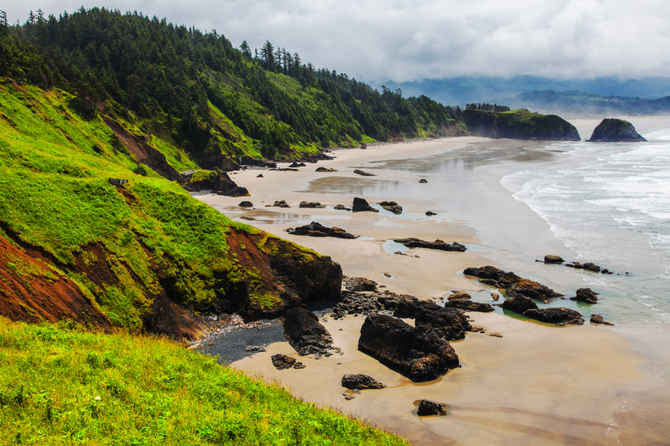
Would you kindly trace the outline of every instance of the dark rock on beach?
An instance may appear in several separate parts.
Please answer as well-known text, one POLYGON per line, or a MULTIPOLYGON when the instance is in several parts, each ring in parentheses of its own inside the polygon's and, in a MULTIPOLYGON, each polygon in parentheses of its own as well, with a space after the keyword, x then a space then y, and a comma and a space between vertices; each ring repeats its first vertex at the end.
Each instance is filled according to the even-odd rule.
POLYGON ((306 165, 304 163, 300 162, 294 162, 288 167, 293 168, 306 167, 306 165))
POLYGON ((422 416, 436 416, 434 415, 443 416, 447 416, 447 409, 446 404, 442 403, 438 403, 423 399, 419 402, 417 411, 417 415, 422 416))
POLYGON ((253 207, 253 203, 249 201, 241 201, 238 206, 241 207, 253 207))
POLYGON ((377 283, 369 279, 360 277, 347 277, 345 280, 345 288, 349 291, 354 291, 358 292, 363 291, 377 291, 377 283))
POLYGON ((355 315, 357 314, 368 315, 388 313, 396 309, 400 302, 411 301, 416 301, 416 298, 408 295, 399 295, 386 290, 383 292, 354 292, 346 290, 342 292, 343 298, 333 309, 331 316, 336 319, 341 318, 349 314, 355 315))
POLYGON ((383 201, 378 204, 382 207, 382 208, 397 215, 402 214, 403 210, 402 206, 398 205, 398 203, 394 201, 383 201))
POLYGON ((559 325, 573 324, 578 325, 582 325, 584 322, 582 315, 576 311, 564 308, 546 308, 544 309, 531 309, 527 310, 522 314, 525 316, 542 322, 553 323, 559 325))
POLYGON ((357 169, 352 173, 357 174, 363 176, 377 176, 374 174, 370 173, 357 169))
POLYGON ((553 255, 546 255, 544 258, 544 263, 551 264, 559 264, 564 263, 564 259, 559 256, 553 255))
POLYGON ((345 374, 342 378, 341 383, 343 387, 350 389, 381 389, 387 387, 384 384, 367 375, 363 374, 345 374))
POLYGON ((366 200, 362 198, 356 197, 355 197, 353 201, 353 206, 352 208, 353 212, 362 212, 366 211, 375 212, 380 212, 376 209, 372 208, 366 200))
POLYGON ((419 182, 421 184, 425 184, 429 182, 425 179, 420 179, 419 182))
POLYGON ((318 167, 316 170, 316 172, 337 172, 337 170, 333 168, 318 167))
POLYGON ((324 353, 332 347, 332 337, 324 326, 319 322, 318 317, 309 310, 299 307, 286 311, 283 324, 284 334, 290 345, 301 355, 306 355, 320 353, 324 353))
POLYGON ((322 203, 316 202, 311 202, 303 201, 299 204, 299 208, 321 208, 326 207, 320 204, 322 203))
POLYGON ((596 304, 598 300, 597 295, 598 293, 593 292, 590 288, 581 288, 576 291, 576 296, 570 298, 570 300, 580 301, 591 304, 596 304))
POLYGON ((452 300, 460 300, 464 299, 468 300, 471 299, 471 295, 464 291, 456 291, 449 295, 447 299, 451 301, 452 300))
POLYGON ((290 205, 284 200, 278 200, 280 201, 275 201, 273 205, 272 205, 273 207, 290 208, 290 205))
POLYGON ((577 269, 585 269, 597 273, 601 271, 601 267, 593 263, 589 262, 582 264, 578 262, 572 262, 565 265, 569 267, 577 269))
POLYGON ((510 310, 520 314, 522 314, 526 311, 532 309, 538 309, 538 307, 532 299, 524 296, 517 296, 506 300, 502 304, 502 308, 506 310, 510 310))
POLYGON ((596 314, 592 314, 590 318, 590 322, 593 324, 601 324, 611 326, 615 325, 614 324, 604 321, 603 317, 600 315, 596 314))
POLYGON ((438 215, 437 213, 430 211, 426 211, 425 214, 427 216, 433 216, 438 215))
POLYGON ((408 247, 413 248, 417 247, 447 251, 464 252, 468 249, 465 246, 456 242, 450 244, 445 242, 441 240, 436 240, 433 242, 426 241, 416 238, 404 238, 402 239, 394 239, 395 242, 400 243, 408 247))
POLYGON ((357 237, 343 229, 335 227, 327 227, 317 222, 313 222, 308 225, 294 228, 287 228, 286 230, 289 234, 316 237, 329 237, 349 239, 354 239, 357 237))
POLYGON ((351 211, 352 209, 345 206, 341 204, 339 204, 333 207, 335 208, 333 209, 338 210, 351 211))
POLYGON ((250 196, 250 194, 246 188, 237 186, 232 189, 225 191, 221 191, 217 192, 218 195, 229 196, 233 197, 250 196))
POLYGON ((283 354, 276 354, 271 356, 271 360, 274 366, 279 370, 283 370, 291 368, 296 364, 296 359, 283 354))
POLYGON ((594 142, 635 142, 646 141, 646 139, 640 135, 629 121, 612 118, 606 118, 595 128, 589 141, 594 142))
POLYGON ((443 338, 438 330, 429 326, 413 327, 399 319, 384 315, 368 316, 361 329, 361 333, 358 344, 358 349, 362 352, 369 355, 388 367, 415 382, 424 382, 433 380, 445 374, 448 370, 459 366, 458 356, 448 342, 443 338))

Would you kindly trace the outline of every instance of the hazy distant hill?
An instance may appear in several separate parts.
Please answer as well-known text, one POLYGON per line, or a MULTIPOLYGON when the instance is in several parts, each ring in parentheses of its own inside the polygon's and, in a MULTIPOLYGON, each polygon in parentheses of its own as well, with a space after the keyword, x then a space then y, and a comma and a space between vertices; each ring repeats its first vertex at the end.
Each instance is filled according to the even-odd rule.
POLYGON ((512 98, 504 99, 504 103, 513 108, 525 108, 535 112, 585 116, 590 115, 637 115, 670 114, 670 96, 657 99, 647 99, 636 97, 614 96, 601 95, 579 91, 558 92, 552 91, 534 91, 519 94, 512 98))
POLYGON ((618 96, 639 97, 652 99, 670 96, 670 78, 665 77, 621 80, 609 77, 581 80, 562 80, 531 76, 516 76, 511 78, 493 77, 463 77, 415 82, 396 83, 390 81, 382 83, 387 87, 393 90, 400 88, 405 96, 414 96, 423 94, 443 104, 460 105, 472 102, 504 103, 503 98, 509 98, 521 93, 549 90, 560 92, 571 91, 579 91, 608 96, 618 96))

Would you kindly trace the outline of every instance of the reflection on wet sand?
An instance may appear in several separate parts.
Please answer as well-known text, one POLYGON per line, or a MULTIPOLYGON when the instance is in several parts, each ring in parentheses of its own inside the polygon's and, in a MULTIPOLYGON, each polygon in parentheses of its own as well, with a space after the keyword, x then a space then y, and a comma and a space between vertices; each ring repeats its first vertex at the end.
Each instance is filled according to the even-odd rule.
POLYGON ((373 161, 366 168, 375 169, 398 170, 419 173, 459 173, 473 170, 479 167, 499 163, 503 161, 528 162, 549 160, 555 150, 540 150, 548 146, 548 142, 499 140, 493 143, 489 142, 474 143, 466 147, 434 155, 412 159, 401 159, 373 161))
POLYGON ((355 195, 364 195, 370 190, 375 190, 379 193, 391 192, 400 188, 400 182, 392 180, 387 180, 363 178, 340 177, 336 176, 323 177, 318 178, 310 182, 307 189, 297 192, 304 193, 344 194, 355 195))

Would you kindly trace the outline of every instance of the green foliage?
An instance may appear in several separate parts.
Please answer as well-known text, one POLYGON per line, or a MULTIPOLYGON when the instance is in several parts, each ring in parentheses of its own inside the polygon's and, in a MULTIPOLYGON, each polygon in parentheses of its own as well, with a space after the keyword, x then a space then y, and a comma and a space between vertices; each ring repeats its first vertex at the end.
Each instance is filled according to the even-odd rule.
MULTIPOLYGON (((369 141, 445 135, 453 120, 459 120, 459 110, 443 106, 425 97, 404 99, 399 90, 393 92, 383 86, 381 93, 342 74, 301 63, 299 56, 274 47, 267 41, 261 50, 261 59, 252 59, 247 45, 238 50, 223 36, 169 23, 137 13, 121 14, 118 10, 81 9, 76 13, 34 20, 9 28, 9 34, 0 37, 0 75, 43 87, 61 86, 73 92, 70 106, 83 119, 94 120, 102 104, 108 105, 126 119, 132 113, 139 119, 152 124, 151 134, 159 133, 163 141, 191 154, 201 167, 208 168, 214 155, 280 158, 318 153, 320 147, 347 146, 369 141)), ((176 167, 180 159, 166 154, 170 163, 176 167)), ((157 144, 163 152, 165 144, 157 144)))
POLYGON ((104 445, 128 444, 165 445, 253 444, 406 445, 404 440, 379 431, 329 409, 317 409, 315 405, 295 400, 285 389, 248 378, 240 372, 216 364, 215 359, 195 353, 164 339, 129 336, 123 333, 109 335, 87 332, 79 329, 44 324, 30 325, 0 319, 0 433, 0 444, 55 445, 75 444, 104 445))

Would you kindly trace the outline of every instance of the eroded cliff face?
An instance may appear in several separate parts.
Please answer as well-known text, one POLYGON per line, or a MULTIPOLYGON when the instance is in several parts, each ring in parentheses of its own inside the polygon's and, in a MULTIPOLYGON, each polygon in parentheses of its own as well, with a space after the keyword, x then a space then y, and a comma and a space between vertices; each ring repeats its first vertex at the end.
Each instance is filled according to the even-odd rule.
POLYGON ((530 112, 526 110, 518 110, 506 112, 495 112, 480 110, 465 110, 462 114, 465 123, 470 132, 475 135, 496 138, 503 138, 527 140, 568 141, 576 141, 581 140, 578 131, 572 124, 555 115, 543 115, 530 112))
MULTIPOLYGON (((200 277, 195 268, 166 256, 150 262, 150 274, 141 276, 133 272, 132 266, 119 258, 102 244, 93 244, 80 251, 72 264, 63 264, 44 251, 15 239, 0 236, 0 315, 16 320, 31 322, 73 320, 88 326, 109 329, 135 312, 142 325, 129 327, 181 339, 193 340, 200 337, 207 323, 206 314, 238 313, 248 320, 278 317, 288 309, 310 301, 339 300, 342 277, 341 267, 329 258, 273 236, 260 232, 251 234, 237 228, 230 228, 227 239, 231 260, 209 278, 200 277), (123 307, 105 310, 106 299, 126 290, 137 294, 137 305, 125 308, 127 315, 119 314, 123 307), (206 280, 205 291, 212 296, 208 299, 193 300, 189 282, 206 280)), ((156 252, 144 247, 149 259, 156 259, 156 252)))

